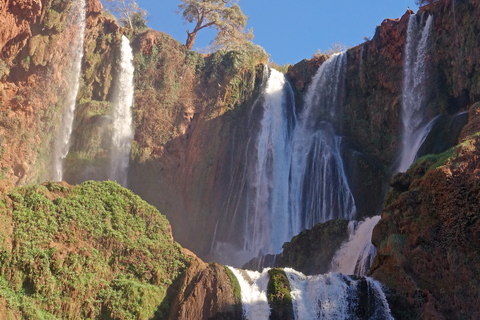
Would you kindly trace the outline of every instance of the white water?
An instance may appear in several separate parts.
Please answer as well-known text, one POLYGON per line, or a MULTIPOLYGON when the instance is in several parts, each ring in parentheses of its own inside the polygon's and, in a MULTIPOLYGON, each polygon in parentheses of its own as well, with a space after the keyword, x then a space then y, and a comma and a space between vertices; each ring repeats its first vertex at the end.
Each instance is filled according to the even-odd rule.
POLYGON ((241 163, 234 166, 233 170, 239 169, 240 174, 231 173, 231 180, 224 210, 232 214, 228 219, 224 217, 220 225, 226 223, 228 230, 221 227, 216 228, 211 248, 216 260, 231 265, 240 266, 254 257, 270 252, 280 252, 282 244, 290 239, 291 232, 288 222, 288 186, 290 159, 290 133, 292 125, 291 114, 288 114, 286 104, 290 102, 291 89, 283 74, 273 69, 265 68, 264 81, 266 82, 264 92, 254 103, 250 112, 248 125, 249 134, 241 163), (241 243, 233 243, 229 241, 231 234, 241 230, 241 243))
POLYGON ((422 136, 426 137, 424 128, 427 121, 425 118, 425 112, 427 92, 426 76, 427 78, 426 57, 428 50, 428 43, 433 21, 433 15, 428 16, 425 26, 422 27, 422 21, 417 21, 417 16, 412 14, 409 18, 406 47, 405 51, 404 80, 402 91, 402 117, 403 133, 400 160, 397 169, 401 173, 408 169, 415 159, 418 149, 423 141, 422 136))
POLYGON ((249 203, 246 214, 248 223, 245 231, 245 250, 260 252, 278 252, 284 242, 289 240, 290 231, 286 210, 288 206, 288 186, 290 159, 290 148, 288 138, 288 124, 286 111, 283 104, 285 97, 284 89, 285 85, 285 78, 283 74, 271 68, 271 74, 268 81, 265 93, 265 101, 263 105, 263 115, 260 125, 260 129, 255 146, 256 158, 254 169, 249 178, 250 182, 249 203))
POLYGON ((236 277, 239 283, 241 290, 241 296, 244 320, 262 320, 269 319, 270 309, 267 298, 267 287, 269 279, 268 272, 269 269, 265 269, 261 272, 241 270, 230 267, 228 267, 236 277))
POLYGON ((299 117, 299 121, 293 134, 293 150, 291 164, 290 203, 290 212, 292 229, 294 233, 288 236, 295 235, 307 228, 311 228, 317 223, 337 218, 352 219, 356 211, 354 200, 348 185, 339 148, 340 138, 336 136, 333 126, 337 120, 336 116, 342 105, 346 68, 346 53, 342 53, 333 56, 320 66, 306 94, 304 110, 299 117))
POLYGON ((365 276, 371 265, 376 254, 376 248, 371 242, 372 233, 374 228, 381 218, 380 216, 375 216, 371 218, 367 218, 363 221, 359 222, 355 221, 350 221, 348 226, 349 232, 349 238, 336 253, 332 260, 331 272, 339 272, 343 274, 365 276))
POLYGON ((121 47, 120 65, 114 97, 113 105, 114 109, 113 116, 112 147, 111 154, 110 171, 109 180, 115 180, 121 185, 127 187, 127 175, 129 163, 129 157, 131 149, 133 137, 132 120, 132 113, 131 109, 133 104, 134 92, 134 86, 133 82, 134 74, 133 55, 129 40, 126 36, 122 36, 121 47))
POLYGON ((66 103, 61 125, 54 145, 52 180, 57 181, 63 180, 63 162, 69 152, 70 142, 73 126, 74 115, 76 104, 76 99, 79 88, 79 82, 81 74, 81 70, 84 48, 84 41, 86 22, 86 5, 85 0, 77 0, 72 3, 71 13, 72 12, 72 24, 78 28, 78 31, 70 44, 72 50, 71 54, 72 58, 72 67, 69 80, 70 84, 67 95, 66 103))
MULTIPOLYGON (((292 299, 295 317, 298 320, 316 320, 323 319, 328 320, 333 319, 337 320, 344 319, 356 319, 357 310, 368 306, 360 305, 357 288, 361 280, 354 280, 347 276, 337 273, 331 273, 323 275, 310 276, 306 276, 299 272, 292 269, 286 268, 285 272, 290 282, 292 299)), ((369 277, 363 280, 367 281, 368 289, 374 293, 372 297, 367 293, 367 301, 361 301, 364 303, 372 304, 374 310, 369 319, 385 320, 392 319, 387 301, 379 283, 369 277)))

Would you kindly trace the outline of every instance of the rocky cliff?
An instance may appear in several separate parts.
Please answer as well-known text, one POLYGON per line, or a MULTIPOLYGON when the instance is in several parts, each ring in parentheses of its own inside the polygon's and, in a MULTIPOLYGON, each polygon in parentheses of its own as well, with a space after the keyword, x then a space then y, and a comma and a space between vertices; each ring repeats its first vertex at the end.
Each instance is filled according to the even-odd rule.
POLYGON ((479 290, 480 242, 478 236, 480 226, 479 221, 478 198, 480 194, 478 172, 479 140, 477 132, 479 103, 470 108, 470 120, 463 133, 461 145, 436 156, 427 156, 420 159, 405 173, 398 174, 392 178, 392 189, 387 195, 381 220, 375 229, 372 240, 378 249, 376 260, 372 268, 373 276, 382 282, 390 291, 390 303, 396 319, 450 319, 479 318, 479 313, 477 305, 479 290))
MULTIPOLYGON (((61 117, 68 83, 68 71, 71 66, 71 58, 68 49, 72 33, 76 32, 75 26, 70 24, 69 10, 72 3, 67 1, 27 1, 7 1, 2 3, 0 10, 0 18, 4 27, 0 30, 1 48, 0 74, 1 140, 2 155, 0 161, 2 168, 1 177, 5 186, 19 185, 49 179, 51 170, 51 151, 61 117)), ((114 58, 111 43, 118 43, 119 39, 118 26, 113 19, 102 16, 102 7, 99 1, 88 1, 87 8, 84 72, 82 89, 79 95, 80 102, 95 99, 105 99, 108 94, 112 77, 111 71, 114 58)))
MULTIPOLYGON (((242 186, 236 183, 243 174, 241 161, 246 149, 244 137, 255 130, 256 124, 250 119, 255 101, 262 89, 265 75, 261 64, 268 58, 261 48, 253 47, 247 52, 219 52, 205 56, 186 50, 184 46, 163 33, 151 31, 133 33, 118 27, 114 20, 101 14, 101 3, 88 0, 88 14, 81 87, 78 97, 71 148, 65 163, 65 179, 73 184, 90 179, 105 179, 110 151, 112 78, 116 75, 120 36, 125 33, 131 38, 135 56, 135 100, 134 117, 135 139, 132 150, 129 176, 130 187, 168 216, 178 240, 203 257, 209 254, 216 225, 221 221, 220 231, 237 238, 241 236, 225 222, 233 219, 233 212, 225 207, 226 203, 240 203, 242 186)), ((69 3, 53 1, 34 2, 9 2, 2 9, 2 20, 15 22, 17 27, 4 31, 2 90, 2 135, 3 139, 1 156, 3 185, 49 180, 52 142, 57 131, 66 87, 64 74, 68 67, 68 55, 62 48, 72 27, 67 23, 69 3)), ((401 127, 399 119, 401 104, 402 69, 408 16, 410 11, 400 19, 387 19, 378 27, 372 40, 348 50, 348 63, 345 101, 338 130, 345 136, 342 151, 349 184, 354 195, 359 218, 379 213, 387 180, 397 155, 401 127)), ((445 1, 423 9, 417 14, 431 14, 435 17, 429 58, 431 88, 429 115, 443 114, 449 116, 468 107, 477 98, 475 49, 479 45, 474 35, 477 25, 471 13, 479 9, 476 1, 457 1, 454 9, 453 2, 445 1), (468 74, 467 82, 461 74, 468 74)), ((296 91, 297 111, 302 109, 303 94, 317 68, 328 57, 320 56, 291 67, 287 76, 296 91)), ((452 139, 436 151, 442 151, 458 142, 452 139)))

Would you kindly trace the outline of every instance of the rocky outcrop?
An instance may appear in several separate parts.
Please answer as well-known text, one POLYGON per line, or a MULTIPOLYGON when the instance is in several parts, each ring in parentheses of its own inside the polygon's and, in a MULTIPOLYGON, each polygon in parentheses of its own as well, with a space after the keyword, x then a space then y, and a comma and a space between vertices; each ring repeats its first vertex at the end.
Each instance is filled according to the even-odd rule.
POLYGON ((331 262, 336 252, 341 246, 344 241, 348 240, 348 220, 332 220, 324 223, 320 223, 316 225, 311 229, 302 231, 299 235, 293 237, 291 241, 284 244, 282 253, 275 255, 268 255, 258 258, 253 259, 243 266, 244 269, 259 271, 266 267, 285 268, 285 267, 292 268, 307 275, 323 274, 328 272, 331 266, 331 262))
POLYGON ((465 141, 478 132, 480 132, 480 103, 475 103, 469 110, 468 117, 468 121, 467 125, 462 129, 459 139, 461 143, 465 141))
POLYGON ((269 280, 267 288, 267 299, 271 308, 269 320, 295 320, 291 294, 291 289, 289 281, 285 273, 282 269, 270 269, 268 272, 269 276, 269 280))
POLYGON ((348 50, 348 65, 345 104, 343 110, 343 122, 340 131, 346 136, 370 159, 378 166, 384 168, 383 172, 388 172, 388 168, 393 162, 398 152, 397 139, 401 132, 400 114, 401 110, 401 95, 403 74, 404 52, 408 23, 408 18, 412 11, 408 11, 399 19, 386 19, 377 27, 374 37, 363 44, 348 50))
POLYGON ((480 151, 480 138, 476 135, 466 138, 465 133, 472 130, 479 118, 473 107, 469 124, 464 131, 463 142, 455 148, 437 156, 427 156, 421 159, 405 173, 395 176, 392 184, 393 188, 388 194, 385 203, 382 219, 374 230, 372 241, 377 246, 377 256, 372 270, 373 276, 384 284, 389 290, 389 300, 393 314, 396 319, 474 319, 480 316, 477 305, 480 279, 480 223, 478 205, 480 194, 479 163, 480 151))
POLYGON ((35 0, 13 0, 11 1, 4 1, 0 6, 0 23, 2 27, 0 31, 0 57, 4 60, 9 61, 19 53, 26 44, 28 39, 32 34, 31 28, 33 24, 42 19, 42 9, 47 1, 35 0))
POLYGON ((0 196, 0 315, 1 319, 39 319, 43 318, 62 319, 108 318, 123 319, 151 319, 156 315, 160 320, 168 317, 168 289, 185 270, 190 260, 171 236, 169 222, 154 208, 129 191, 112 182, 96 182, 90 181, 77 186, 53 182, 16 189, 0 196))
MULTIPOLYGON (((462 139, 461 135, 465 126, 468 122, 469 115, 468 112, 463 112, 453 116, 443 115, 437 117, 428 135, 416 155, 420 157, 430 154, 438 154, 444 152, 459 143, 462 139)), ((474 105, 469 109, 473 111, 474 105)))
POLYGON ((215 263, 206 264, 196 257, 192 259, 190 266, 183 275, 178 291, 171 306, 169 319, 175 320, 180 319, 188 320, 191 319, 242 319, 242 308, 240 299, 238 282, 234 276, 227 273, 226 267, 215 263), (231 284, 235 281, 235 285, 231 284))

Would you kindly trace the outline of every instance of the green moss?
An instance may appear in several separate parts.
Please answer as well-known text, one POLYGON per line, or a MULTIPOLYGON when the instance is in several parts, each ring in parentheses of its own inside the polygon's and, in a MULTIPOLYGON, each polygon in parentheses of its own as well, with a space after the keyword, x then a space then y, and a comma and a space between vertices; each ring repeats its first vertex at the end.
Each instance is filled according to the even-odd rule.
POLYGON ((113 281, 110 287, 100 292, 99 297, 105 301, 102 313, 109 317, 117 319, 150 319, 160 305, 165 294, 165 289, 150 284, 146 284, 134 279, 129 279, 124 276, 121 276, 113 281))
POLYGON ((56 0, 52 2, 51 7, 47 10, 45 15, 44 24, 47 29, 53 30, 57 33, 63 32, 65 30, 67 23, 67 19, 68 11, 64 9, 71 6, 71 1, 63 1, 63 4, 56 0))
POLYGON ((6 62, 2 60, 0 60, 0 80, 4 79, 5 77, 9 75, 10 71, 8 66, 6 62))
POLYGON ((226 266, 224 266, 225 271, 230 280, 234 294, 235 298, 235 300, 241 304, 241 289, 238 280, 231 270, 226 266))
POLYGON ((24 71, 28 71, 30 67, 31 58, 30 56, 26 56, 26 58, 21 61, 21 66, 26 70, 24 71))
POLYGON ((432 154, 424 156, 416 160, 415 162, 408 171, 408 173, 413 173, 417 176, 423 176, 427 172, 441 167, 451 160, 456 156, 456 151, 457 147, 453 147, 440 154, 432 154))
POLYGON ((274 268, 268 271, 269 276, 269 280, 267 288, 267 297, 269 304, 271 308, 271 319, 294 319, 293 306, 291 294, 290 295, 291 290, 289 282, 285 272, 281 269, 274 268))
POLYGON ((242 310, 241 293, 241 289, 238 280, 231 270, 228 267, 224 266, 225 271, 230 281, 233 291, 235 299, 235 303, 234 307, 236 310, 235 314, 241 314, 242 310))
POLYGON ((180 251, 180 247, 172 241, 168 232, 168 221, 154 208, 129 191, 112 182, 94 182, 90 181, 75 187, 69 187, 51 182, 43 186, 31 186, 13 190, 6 199, 6 208, 0 210, 0 216, 11 215, 13 230, 11 234, 6 232, 9 228, 0 232, 8 241, 0 242, 0 290, 8 299, 8 309, 19 312, 24 319, 60 318, 65 319, 94 318, 150 319, 165 297, 166 289, 185 267, 188 260, 180 251))

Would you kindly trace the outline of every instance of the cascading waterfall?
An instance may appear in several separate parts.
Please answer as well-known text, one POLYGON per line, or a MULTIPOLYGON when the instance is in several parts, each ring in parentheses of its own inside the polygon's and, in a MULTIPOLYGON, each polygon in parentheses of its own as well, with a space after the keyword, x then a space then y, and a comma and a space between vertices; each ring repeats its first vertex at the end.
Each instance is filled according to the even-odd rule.
POLYGON ((342 106, 347 62, 345 52, 333 56, 322 64, 314 77, 306 95, 304 108, 293 134, 293 141, 291 167, 290 198, 289 208, 292 228, 294 235, 307 228, 311 228, 317 223, 337 218, 352 219, 356 211, 354 199, 348 185, 339 148, 340 138, 335 135, 334 126, 338 120, 336 116, 342 106))
POLYGON ((284 75, 275 70, 271 70, 263 96, 256 101, 252 109, 248 125, 251 136, 247 140, 241 174, 231 174, 241 183, 236 187, 231 187, 224 211, 232 212, 228 222, 221 222, 230 230, 221 235, 216 232, 211 248, 216 260, 237 266, 242 265, 251 259, 268 253, 275 254, 280 252, 283 244, 301 231, 318 223, 337 218, 352 219, 356 212, 355 201, 348 185, 340 150, 341 138, 334 133, 339 121, 338 117, 343 101, 347 61, 346 53, 340 53, 333 56, 320 66, 307 92, 304 107, 297 120, 295 116, 294 96, 291 88, 284 75), (238 228, 240 223, 242 227, 242 246, 236 250, 231 245, 229 236, 238 228), (235 257, 229 257, 232 250, 236 251, 235 257))
POLYGON ((307 276, 292 269, 286 268, 285 271, 291 286, 291 293, 295 317, 298 320, 341 319, 375 319, 382 320, 393 319, 385 296, 379 283, 372 279, 367 277, 356 280, 350 277, 337 273, 330 273, 325 275, 307 276))
POLYGON ((427 20, 424 26, 422 27, 423 18, 419 21, 416 15, 412 14, 409 18, 406 47, 405 52, 404 79, 402 93, 402 115, 403 133, 400 160, 396 171, 405 172, 414 161, 418 150, 420 146, 428 132, 425 135, 425 111, 427 95, 427 87, 426 80, 427 74, 426 57, 428 49, 428 42, 433 22, 433 15, 428 16, 427 20))
POLYGON ((134 90, 134 86, 133 82, 134 74, 133 55, 129 40, 124 34, 121 41, 121 51, 119 72, 113 104, 114 108, 113 117, 112 144, 109 180, 115 180, 121 185, 126 187, 127 183, 127 174, 129 163, 129 157, 133 138, 132 119, 132 113, 131 108, 133 104, 134 90))
POLYGON ((379 216, 375 216, 371 218, 367 218, 363 221, 359 222, 355 221, 350 221, 348 226, 349 234, 349 238, 336 253, 332 261, 331 272, 339 272, 343 274, 365 276, 371 265, 376 254, 376 249, 371 240, 373 229, 379 221, 381 217, 379 216))
POLYGON ((268 272, 269 269, 265 269, 261 272, 241 270, 230 267, 228 267, 236 277, 239 283, 241 291, 241 297, 244 320, 262 320, 269 319, 270 309, 267 297, 267 287, 269 279, 268 272))
POLYGON ((76 99, 79 88, 84 47, 84 41, 86 22, 86 4, 85 0, 77 0, 72 3, 71 13, 72 15, 72 24, 77 26, 78 30, 76 37, 73 38, 71 43, 72 53, 72 65, 69 77, 70 86, 68 90, 65 109, 63 115, 61 124, 54 146, 52 180, 57 181, 63 180, 63 162, 69 152, 70 142, 73 126, 74 115, 76 104, 76 99))
MULTIPOLYGON (((289 268, 284 269, 290 284, 294 315, 297 320, 363 319, 378 320, 388 320, 393 319, 385 295, 382 290, 380 283, 368 277, 354 278, 338 273, 331 273, 324 275, 308 276, 289 268)), ((269 320, 270 308, 267 298, 267 288, 269 280, 268 267, 261 272, 240 270, 228 267, 239 281, 244 320, 269 320)))
POLYGON ((284 105, 286 80, 283 74, 271 68, 271 73, 267 84, 263 106, 263 115, 260 125, 260 130, 256 141, 254 170, 249 173, 249 181, 250 189, 248 195, 249 201, 246 214, 246 224, 244 249, 248 251, 254 250, 256 254, 262 252, 275 252, 280 250, 283 243, 288 240, 292 232, 288 223, 288 187, 290 160, 289 129, 286 109, 284 105))
POLYGON ((265 68, 264 79, 264 92, 254 103, 249 115, 248 128, 248 135, 245 146, 240 155, 242 162, 233 166, 227 199, 222 210, 231 214, 222 216, 216 225, 211 251, 217 261, 236 266, 240 266, 253 257, 269 252, 279 252, 283 243, 288 240, 292 233, 288 221, 288 189, 290 158, 290 142, 291 132, 295 122, 292 89, 283 74, 273 69, 265 68), (232 241, 232 234, 238 235, 237 242, 232 241), (239 235, 236 230, 241 230, 239 235))

